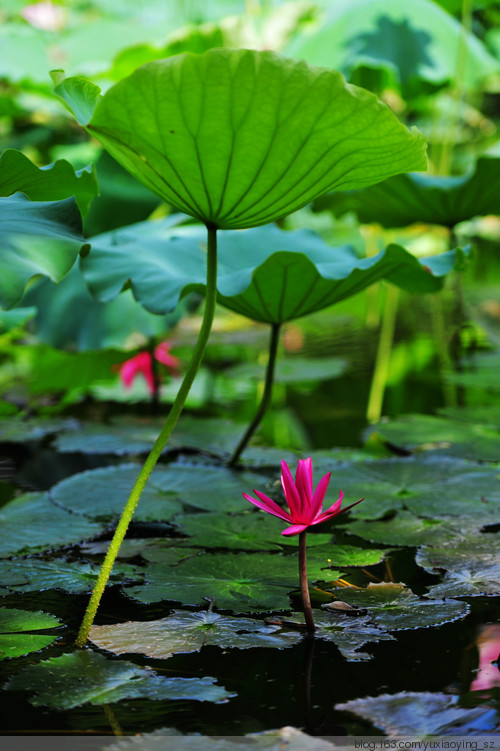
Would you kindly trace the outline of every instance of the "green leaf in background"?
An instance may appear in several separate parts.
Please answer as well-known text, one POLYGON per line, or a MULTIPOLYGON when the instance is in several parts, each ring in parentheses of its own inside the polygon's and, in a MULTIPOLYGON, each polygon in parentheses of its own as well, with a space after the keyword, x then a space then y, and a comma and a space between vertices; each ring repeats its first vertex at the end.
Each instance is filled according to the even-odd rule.
MULTIPOLYGON (((411 292, 433 292, 441 288, 446 274, 454 268, 458 253, 454 251, 420 261, 399 245, 391 245, 373 257, 359 259, 350 247, 331 247, 318 235, 308 230, 285 231, 270 225, 241 232, 224 232, 219 239, 218 282, 218 299, 221 304, 252 319, 268 323, 279 323, 303 316, 331 305, 353 295, 382 278, 411 292)), ((172 310, 183 295, 192 290, 204 291, 205 231, 200 227, 172 227, 170 218, 166 223, 146 222, 92 238, 92 253, 82 261, 81 267, 87 284, 94 295, 103 302, 114 299, 129 281, 137 300, 151 312, 164 313, 172 310)))
MULTIPOLYGON (((331 380, 344 374, 348 367, 347 361, 338 357, 323 357, 309 358, 294 356, 278 360, 275 367, 274 382, 288 384, 301 383, 312 381, 331 380)), ((242 363, 224 371, 226 377, 238 379, 262 379, 265 369, 257 363, 242 363)))
POLYGON ((425 149, 422 134, 408 131, 383 104, 365 90, 347 87, 340 73, 312 68, 272 53, 219 48, 198 56, 188 53, 144 65, 96 100, 95 89, 82 79, 66 79, 55 89, 71 106, 74 100, 82 123, 128 171, 172 206, 220 229, 251 227, 269 223, 294 211, 328 190, 361 188, 403 171, 426 169, 425 149))
POLYGON ((16 555, 30 553, 41 549, 58 547, 63 545, 74 544, 97 536, 104 531, 104 525, 93 522, 84 517, 72 514, 54 505, 50 500, 47 493, 29 493, 14 499, 0 508, 0 522, 2 530, 2 536, 0 540, 0 558, 16 555))
POLYGON ((52 164, 41 168, 36 167, 22 152, 12 149, 6 149, 0 156, 0 196, 5 197, 17 192, 23 193, 32 201, 55 201, 74 196, 82 217, 86 215, 92 201, 98 192, 97 176, 93 164, 76 171, 67 160, 59 160, 52 164))
POLYGON ((2 52, 0 63, 0 77, 12 83, 28 82, 35 84, 50 85, 49 71, 51 67, 47 53, 40 34, 38 31, 25 23, 13 22, 3 22, 0 26, 0 45, 2 52))
POLYGON ((0 661, 9 658, 14 658, 38 651, 51 644, 58 638, 54 635, 32 634, 27 632, 54 629, 61 625, 60 619, 48 613, 28 611, 1 607, 0 612, 0 661))
POLYGON ((22 444, 27 442, 40 440, 46 436, 52 435, 64 430, 76 430, 79 424, 71 418, 31 419, 23 419, 10 417, 9 419, 0 419, 0 441, 6 443, 18 443, 22 444))
MULTIPOLYGON (((469 388, 480 389, 496 392, 500 391, 500 379, 497 377, 500 370, 500 353, 496 352, 484 352, 476 354, 472 360, 464 364, 464 369, 460 372, 448 372, 445 377, 449 382, 469 388)), ((468 414, 473 414, 470 408, 461 408, 460 413, 465 419, 468 414)), ((488 407, 490 414, 496 415, 498 411, 494 408, 488 407)), ((495 417, 496 424, 500 425, 500 418, 495 417)), ((452 416, 461 418, 458 412, 452 416)), ((444 410, 441 411, 446 414, 444 410)))
POLYGON ((491 407, 478 413, 474 408, 462 408, 449 412, 450 417, 417 414, 404 415, 388 422, 382 422, 370 429, 385 442, 398 447, 403 447, 409 450, 434 450, 454 456, 493 462, 500 462, 500 410, 491 407))
POLYGON ((399 510, 396 515, 386 519, 376 520, 354 520, 349 523, 347 532, 374 543, 382 543, 400 546, 415 546, 431 544, 440 544, 448 542, 455 542, 462 539, 458 524, 453 525, 453 520, 421 519, 408 511, 404 510, 399 510))
MULTIPOLYGON (((60 559, 45 560, 33 558, 8 560, 0 561, 0 576, 2 584, 7 591, 18 592, 37 592, 48 589, 59 589, 72 594, 82 594, 91 592, 95 584, 100 567, 86 563, 75 563, 60 559)), ((141 580, 142 576, 138 569, 126 564, 116 564, 110 577, 110 585, 115 584, 128 580, 141 580)))
MULTIPOLYGON (((342 71, 348 78, 362 85, 373 83, 373 70, 378 74, 375 79, 377 89, 398 88, 406 98, 425 93, 425 86, 439 87, 455 80, 457 56, 462 34, 461 24, 431 0, 414 0, 410 3, 402 3, 398 0, 336 0, 335 4, 328 4, 325 16, 308 35, 301 34, 286 48, 285 53, 314 65, 322 65, 342 71)), ((481 41, 471 33, 466 33, 467 55, 463 73, 463 81, 467 87, 478 86, 485 78, 499 72, 499 64, 489 53, 481 41)))
POLYGON ((382 694, 375 697, 369 697, 336 704, 334 710, 351 712, 371 722, 378 728, 384 731, 392 739, 404 738, 410 736, 418 738, 432 738, 436 736, 450 736, 487 735, 488 731, 497 732, 500 718, 497 711, 487 706, 469 708, 458 706, 460 696, 441 693, 425 692, 421 693, 404 691, 396 694, 382 694))
POLYGON ((69 272, 80 252, 89 247, 81 235, 81 218, 73 198, 54 202, 31 202, 23 195, 19 193, 13 196, 0 199, 0 217, 1 221, 0 240, 1 251, 0 296, 0 306, 9 309, 20 301, 28 283, 32 278, 40 275, 49 277, 53 282, 58 282, 69 272))
MULTIPOLYGON (((164 600, 178 601, 186 605, 199 605, 203 598, 208 596, 216 598, 216 606, 221 609, 230 609, 237 613, 250 612, 261 612, 287 609, 290 605, 288 592, 297 586, 297 560, 295 556, 290 557, 277 554, 255 553, 213 554, 188 559, 173 567, 160 563, 150 565, 146 572, 146 584, 139 586, 125 587, 123 591, 130 597, 144 603, 158 602, 164 600)), ((332 572, 332 580, 339 576, 340 572, 332 572)))
MULTIPOLYGON (((170 464, 166 467, 157 467, 153 472, 135 516, 135 521, 169 521, 184 509, 182 504, 205 510, 241 511, 246 506, 241 494, 250 488, 262 486, 264 480, 261 476, 249 473, 232 472, 224 467, 170 464)), ((60 506, 73 512, 94 518, 109 520, 119 515, 130 488, 142 465, 124 464, 84 472, 65 479, 53 487, 50 492, 51 498, 60 506)))
POLYGON ((174 610, 171 616, 159 620, 143 622, 129 622, 107 626, 92 626, 89 639, 99 648, 119 654, 142 654, 155 659, 169 659, 173 654, 199 652, 204 646, 215 645, 223 649, 235 648, 240 649, 247 649, 256 647, 283 648, 296 644, 303 637, 299 632, 283 631, 276 625, 267 625, 264 621, 247 618, 237 618, 206 612, 193 613, 174 610))
POLYGON ((31 666, 11 678, 7 686, 11 690, 27 691, 35 695, 28 701, 35 706, 46 706, 62 709, 68 709, 88 703, 99 705, 110 704, 126 699, 141 698, 157 701, 168 699, 175 700, 181 699, 216 702, 225 700, 231 696, 225 689, 214 684, 216 679, 210 677, 194 678, 167 677, 158 675, 150 668, 142 668, 129 662, 106 659, 103 655, 87 650, 78 651, 47 660, 31 666))
POLYGON ((341 216, 347 212, 354 212, 362 223, 377 223, 385 227, 403 227, 417 222, 442 225, 452 228, 458 223, 479 216, 500 213, 500 157, 486 156, 478 159, 473 169, 463 176, 444 177, 426 174, 407 174, 394 176, 383 182, 358 191, 331 193, 316 199, 313 206, 316 211, 330 210, 336 216, 341 216))
POLYGON ((465 602, 454 600, 425 599, 417 596, 402 584, 383 582, 379 584, 370 583, 366 589, 345 587, 333 591, 335 598, 359 608, 367 609, 373 623, 390 631, 395 631, 438 626, 464 618, 471 610, 465 602))

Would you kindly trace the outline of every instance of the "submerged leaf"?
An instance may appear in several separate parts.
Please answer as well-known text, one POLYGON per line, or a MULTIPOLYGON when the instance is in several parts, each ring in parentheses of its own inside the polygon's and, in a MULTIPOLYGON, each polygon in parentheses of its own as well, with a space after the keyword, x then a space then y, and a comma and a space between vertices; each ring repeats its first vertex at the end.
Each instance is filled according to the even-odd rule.
POLYGON ((334 71, 309 67, 269 52, 218 48, 198 56, 188 53, 148 63, 109 89, 102 98, 96 99, 94 90, 83 79, 67 79, 55 90, 75 109, 74 101, 88 130, 136 178, 176 208, 220 229, 251 227, 266 224, 295 211, 328 190, 362 187, 403 171, 426 169, 424 138, 417 132, 409 133, 386 106, 365 90, 346 86, 343 77, 334 71))
POLYGON ((386 694, 375 697, 368 697, 334 705, 336 710, 352 712, 372 722, 386 733, 389 738, 398 738, 407 736, 424 737, 444 735, 460 736, 482 734, 498 729, 500 719, 497 712, 487 707, 464 708, 458 705, 459 697, 447 694, 431 693, 402 692, 394 695, 386 694))
POLYGON ((164 677, 149 669, 141 668, 129 662, 108 660, 103 655, 86 650, 81 650, 77 652, 50 659, 29 667, 9 680, 7 688, 11 690, 25 690, 35 695, 28 701, 35 706, 46 706, 62 709, 69 709, 87 703, 99 705, 110 704, 126 699, 141 698, 157 701, 168 699, 177 700, 181 699, 218 702, 226 699, 231 695, 222 687, 215 685, 215 679, 210 677, 194 678, 164 677))
POLYGON ((61 625, 60 619, 48 613, 28 611, 10 608, 0 608, 0 660, 22 656, 42 649, 55 641, 58 636, 26 633, 25 632, 37 631, 56 628, 61 625))
POLYGON ((143 622, 130 622, 105 626, 93 626, 90 632, 90 639, 97 647, 119 654, 143 654, 154 659, 166 659, 177 653, 199 652, 204 646, 215 645, 223 649, 233 648, 246 649, 257 647, 283 648, 297 643, 301 638, 301 634, 297 632, 283 631, 277 625, 267 625, 264 621, 246 618, 237 618, 204 612, 193 613, 174 610, 172 615, 159 620, 143 622))

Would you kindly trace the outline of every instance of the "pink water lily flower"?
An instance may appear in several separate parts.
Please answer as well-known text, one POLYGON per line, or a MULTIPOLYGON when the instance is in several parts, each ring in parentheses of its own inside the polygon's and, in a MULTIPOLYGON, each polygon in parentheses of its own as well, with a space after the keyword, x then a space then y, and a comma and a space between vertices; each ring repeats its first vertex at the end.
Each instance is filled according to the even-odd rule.
MULTIPOLYGON (((150 393, 153 394, 155 390, 155 382, 152 357, 149 352, 143 352, 125 361, 120 368, 120 377, 125 387, 130 388, 137 375, 142 374, 148 386, 150 393)), ((157 346, 154 351, 154 358, 159 362, 166 366, 169 371, 173 374, 178 373, 178 368, 180 364, 180 360, 170 353, 170 342, 164 341, 157 346)))
POLYGON ((328 520, 346 511, 359 503, 362 499, 342 509, 343 492, 340 491, 338 500, 326 510, 322 511, 323 502, 331 475, 330 471, 321 479, 315 491, 313 489, 313 479, 312 458, 298 461, 295 482, 286 462, 281 462, 282 471, 281 482, 289 510, 289 513, 283 509, 279 505, 266 495, 254 489, 258 499, 244 493, 244 498, 263 510, 291 524, 292 525, 283 530, 282 535, 291 536, 304 532, 308 527, 328 520))

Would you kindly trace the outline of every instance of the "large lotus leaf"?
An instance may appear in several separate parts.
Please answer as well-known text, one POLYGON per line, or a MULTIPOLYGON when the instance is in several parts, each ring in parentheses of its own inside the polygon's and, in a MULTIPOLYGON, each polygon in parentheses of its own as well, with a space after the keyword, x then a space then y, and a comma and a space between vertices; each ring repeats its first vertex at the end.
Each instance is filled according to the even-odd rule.
POLYGON ((499 65, 476 36, 462 30, 461 24, 431 0, 414 0, 410 3, 402 3, 398 0, 338 0, 329 4, 326 16, 309 35, 302 34, 286 49, 286 53, 312 64, 326 66, 342 71, 347 77, 367 85, 375 79, 377 88, 399 87, 405 96, 422 94, 423 85, 440 86, 455 80, 457 57, 464 32, 466 36, 467 54, 461 77, 466 86, 476 86, 486 77, 498 71, 499 65), (373 74, 363 77, 363 69, 373 74))
MULTIPOLYGON (((19 559, 0 561, 0 579, 6 591, 19 592, 39 592, 46 589, 59 589, 72 594, 91 593, 94 587, 99 573, 99 567, 89 563, 75 563, 60 559, 45 560, 33 558, 19 559)), ((110 579, 111 584, 121 583, 125 580, 141 580, 142 576, 135 567, 124 564, 119 564, 114 566, 110 579)))
MULTIPOLYGON (((115 418, 105 425, 98 423, 82 423, 77 430, 63 433, 56 439, 55 444, 58 450, 63 452, 101 453, 122 455, 149 452, 164 423, 164 419, 147 417, 137 418, 128 416, 115 418)), ((168 451, 184 447, 195 448, 201 451, 230 452, 241 435, 242 426, 227 419, 193 417, 182 415, 168 444, 168 451)))
POLYGON ((34 325, 37 340, 58 348, 64 348, 72 350, 128 349, 133 335, 145 342, 151 338, 165 338, 166 332, 176 324, 188 308, 189 297, 182 301, 172 313, 166 316, 160 316, 151 314, 135 301, 130 290, 108 303, 100 303, 91 296, 86 286, 79 268, 76 265, 58 285, 53 285, 47 280, 42 280, 28 290, 23 300, 23 305, 34 306, 36 314, 34 325))
POLYGON ((57 617, 47 613, 28 611, 10 608, 0 608, 0 660, 22 656, 32 652, 37 651, 54 642, 57 636, 41 634, 33 634, 28 632, 54 629, 61 625, 61 621, 57 617))
POLYGON ((19 302, 30 279, 40 275, 49 277, 53 282, 58 282, 69 272, 79 253, 89 247, 81 235, 81 218, 74 198, 53 202, 32 202, 22 194, 18 193, 12 196, 0 199, 0 213, 1 225, 0 236, 1 258, 0 291, 0 307, 11 308, 19 302))
POLYGON ((12 83, 30 82, 30 83, 46 85, 51 82, 48 73, 51 66, 40 33, 32 27, 24 23, 4 22, 0 26, 0 44, 2 51, 0 62, 0 77, 12 83))
POLYGON ((487 735, 489 730, 494 733, 498 730, 500 718, 495 710, 484 706, 466 708, 458 705, 459 697, 455 695, 425 692, 421 693, 403 691, 397 694, 384 694, 374 697, 353 700, 335 705, 335 710, 352 712, 372 722, 377 727, 383 730, 389 738, 433 738, 437 736, 450 736, 487 735))
MULTIPOLYGON (((153 471, 134 517, 135 521, 168 521, 183 510, 183 505, 208 510, 240 511, 244 506, 243 493, 254 487, 263 486, 264 478, 255 474, 234 472, 222 467, 195 465, 171 465, 167 467, 158 467, 153 471)), ((128 464, 87 471, 65 479, 53 487, 50 492, 51 497, 59 506, 75 513, 99 519, 112 519, 120 514, 140 469, 140 465, 128 464)))
POLYGON ((204 646, 216 645, 224 649, 232 648, 245 649, 256 647, 284 648, 297 643, 301 638, 300 632, 282 631, 278 625, 267 625, 264 621, 247 618, 237 618, 206 612, 196 613, 174 610, 171 616, 158 620, 143 622, 129 622, 107 626, 93 626, 88 637, 97 647, 119 654, 143 654, 154 659, 166 659, 177 653, 199 652, 204 646))
MULTIPOLYGON (((237 613, 254 611, 259 612, 286 609, 290 606, 288 592, 298 586, 297 576, 298 564, 296 556, 282 556, 278 554, 254 553, 214 554, 188 559, 173 567, 162 563, 150 564, 146 572, 146 584, 139 586, 124 587, 124 592, 129 596, 141 602, 148 603, 164 600, 178 601, 188 605, 199 605, 204 597, 215 597, 218 608, 232 610, 237 613)), ((336 579, 341 573, 331 571, 331 578, 336 579)))
POLYGON ((379 184, 359 191, 332 193, 315 200, 315 209, 319 211, 329 209, 338 217, 348 212, 355 212, 362 223, 377 223, 387 227, 402 227, 418 222, 443 225, 451 228, 460 222, 465 221, 477 216, 500 213, 500 201, 497 196, 500 189, 500 157, 483 157, 478 160, 470 172, 462 176, 443 177, 433 175, 407 174, 395 176, 379 184))
POLYGON ((98 536, 103 530, 104 526, 91 521, 85 517, 69 513, 53 504, 46 493, 30 493, 16 498, 0 508, 0 522, 2 530, 2 536, 0 540, 0 558, 32 552, 45 548, 77 543, 83 540, 98 536))
MULTIPOLYGON (((463 420, 429 415, 404 415, 389 422, 382 422, 373 427, 377 435, 390 444, 412 450, 419 448, 430 450, 436 449, 454 456, 493 462, 500 462, 500 438, 499 433, 500 419, 498 410, 491 407, 489 417, 486 421, 481 418, 474 422, 475 412, 469 412, 471 420, 467 421, 467 411, 462 412, 463 420)), ((458 419, 459 415, 458 411, 451 414, 458 419)))
POLYGON ((231 695, 222 687, 215 685, 215 679, 210 677, 190 678, 167 677, 158 675, 150 669, 140 667, 129 662, 106 659, 103 655, 87 650, 80 650, 73 653, 63 655, 32 665, 10 679, 6 687, 10 690, 23 690, 35 695, 28 701, 35 706, 48 706, 60 709, 69 709, 87 703, 99 705, 110 704, 125 699, 142 698, 157 701, 168 699, 177 700, 184 699, 216 702, 225 700, 231 695))
POLYGON ((7 149, 0 156, 0 196, 5 197, 17 192, 24 193, 31 201, 55 201, 74 196, 81 213, 85 217, 93 199, 98 193, 97 177, 94 165, 90 165, 80 170, 75 171, 71 164, 65 160, 59 160, 52 164, 41 168, 36 167, 22 152, 12 149, 7 149))
MULTIPOLYGON (((96 103, 94 90, 88 102, 79 87, 82 79, 69 79, 74 92, 87 103, 82 123, 125 168, 171 205, 216 228, 242 228, 266 224, 295 211, 328 190, 359 188, 405 171, 426 169, 424 139, 417 131, 409 132, 386 106, 365 90, 347 86, 342 76, 334 71, 312 68, 269 52, 217 48, 199 56, 188 53, 146 64, 114 86, 96 103)), ((72 97, 60 88, 68 83, 64 81, 55 91, 72 104, 72 97)))
POLYGON ((496 518, 500 505, 500 489, 499 470, 494 467, 486 467, 462 460, 432 453, 428 455, 342 464, 333 470, 330 486, 332 495, 339 489, 343 490, 346 505, 364 496, 364 501, 349 512, 351 516, 364 519, 380 519, 391 511, 406 509, 433 519, 456 517, 480 520, 484 523, 487 518, 496 518))
POLYGON ((465 602, 455 600, 427 599, 414 595, 412 591, 406 588, 401 584, 383 582, 379 584, 370 583, 366 589, 349 587, 333 590, 335 598, 356 607, 367 609, 373 623, 390 631, 395 631, 422 628, 437 626, 464 618, 471 610, 465 602))
POLYGON ((400 546, 415 546, 451 542, 463 539, 455 519, 455 528, 451 520, 420 518, 405 510, 399 510, 396 515, 386 519, 372 520, 355 520, 350 522, 347 532, 375 543, 382 543, 400 546))
MULTIPOLYGON (((384 279, 411 292, 434 292, 442 287, 444 277, 463 256, 463 251, 459 250, 419 261, 401 246, 392 245, 370 258, 358 258, 352 249, 346 246, 333 248, 318 235, 308 230, 284 231, 270 225, 244 231, 221 233, 218 254, 218 299, 221 304, 250 318, 269 323, 279 323, 309 314, 353 295, 380 279, 384 279)), ((181 296, 192 290, 205 291, 205 229, 197 226, 172 227, 170 222, 145 222, 95 237, 92 241, 92 253, 82 261, 81 267, 87 284, 97 299, 106 302, 116 297, 129 282, 137 300, 151 312, 164 313, 173 310, 181 296)))

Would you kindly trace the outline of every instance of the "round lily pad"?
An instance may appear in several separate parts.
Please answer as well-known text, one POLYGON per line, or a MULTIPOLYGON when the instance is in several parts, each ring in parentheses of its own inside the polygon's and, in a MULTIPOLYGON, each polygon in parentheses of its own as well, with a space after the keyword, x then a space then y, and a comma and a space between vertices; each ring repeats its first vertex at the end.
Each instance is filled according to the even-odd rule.
POLYGON ((139 653, 157 659, 166 659, 177 653, 199 652, 206 645, 216 645, 224 649, 232 648, 245 649, 257 647, 283 648, 297 643, 302 637, 299 632, 283 631, 276 625, 267 625, 264 621, 247 618, 237 618, 206 612, 193 613, 175 610, 172 615, 159 620, 143 622, 129 622, 107 626, 93 626, 90 633, 90 639, 97 647, 119 654, 139 653))
POLYGON ((400 546, 414 546, 444 543, 448 541, 453 542, 461 537, 458 526, 453 527, 453 520, 434 519, 420 518, 408 511, 401 510, 394 516, 379 520, 354 520, 350 522, 346 532, 357 536, 375 543, 382 543, 400 546))
POLYGON ((54 629, 61 625, 60 619, 48 613, 28 611, 10 608, 0 608, 0 660, 22 656, 42 649, 55 641, 58 636, 50 635, 28 633, 28 632, 54 629))
POLYGON ((35 695, 28 701, 35 706, 46 706, 62 709, 68 709, 88 703, 100 705, 113 703, 125 699, 141 698, 157 701, 167 699, 178 700, 182 699, 217 702, 225 700, 231 695, 223 688, 215 684, 215 679, 210 677, 196 678, 167 677, 158 675, 152 670, 139 667, 129 662, 107 659, 102 655, 86 649, 41 662, 28 668, 11 678, 7 685, 9 690, 25 690, 35 695))

